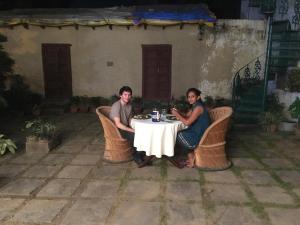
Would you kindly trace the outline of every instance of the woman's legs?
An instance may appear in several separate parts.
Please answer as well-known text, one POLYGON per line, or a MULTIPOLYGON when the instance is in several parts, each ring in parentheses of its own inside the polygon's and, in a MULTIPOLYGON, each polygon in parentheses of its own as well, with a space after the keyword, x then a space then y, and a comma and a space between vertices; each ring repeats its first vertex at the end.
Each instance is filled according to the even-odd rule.
POLYGON ((189 168, 193 168, 195 164, 195 156, 194 151, 192 151, 188 153, 187 167, 189 168))
POLYGON ((193 146, 190 144, 188 142, 185 138, 182 132, 178 132, 176 142, 186 150, 188 151, 188 155, 187 153, 188 159, 186 161, 186 166, 189 168, 193 168, 194 166, 195 156, 194 152, 195 146, 193 146))

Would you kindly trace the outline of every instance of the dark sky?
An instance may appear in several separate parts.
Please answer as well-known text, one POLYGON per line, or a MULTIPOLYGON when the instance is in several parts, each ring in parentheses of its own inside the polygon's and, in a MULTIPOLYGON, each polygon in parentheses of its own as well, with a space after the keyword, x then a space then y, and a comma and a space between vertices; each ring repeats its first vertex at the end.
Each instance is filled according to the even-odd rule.
POLYGON ((240 12, 240 4, 241 0, 105 0, 43 0, 0 0, 0 9, 4 10, 16 8, 96 8, 116 6, 144 5, 159 4, 193 4, 203 2, 207 4, 212 12, 214 12, 217 18, 239 18, 240 12))

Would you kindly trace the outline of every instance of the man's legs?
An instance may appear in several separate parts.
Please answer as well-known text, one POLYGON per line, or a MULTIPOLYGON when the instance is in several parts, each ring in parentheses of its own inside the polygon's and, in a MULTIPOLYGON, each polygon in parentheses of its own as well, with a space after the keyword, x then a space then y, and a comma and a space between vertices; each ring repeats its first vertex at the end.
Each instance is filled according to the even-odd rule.
POLYGON ((134 133, 126 131, 119 129, 120 133, 123 138, 128 140, 133 148, 134 149, 133 156, 135 162, 139 164, 141 164, 143 161, 143 152, 141 152, 137 151, 135 147, 133 147, 134 139, 134 133))

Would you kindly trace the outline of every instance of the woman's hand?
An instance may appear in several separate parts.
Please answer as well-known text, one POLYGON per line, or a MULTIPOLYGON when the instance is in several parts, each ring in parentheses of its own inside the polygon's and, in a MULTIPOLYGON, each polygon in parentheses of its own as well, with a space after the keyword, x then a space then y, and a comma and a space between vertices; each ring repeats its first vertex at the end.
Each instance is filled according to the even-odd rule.
POLYGON ((179 116, 177 115, 180 115, 176 108, 172 108, 171 110, 171 114, 177 117, 179 116))

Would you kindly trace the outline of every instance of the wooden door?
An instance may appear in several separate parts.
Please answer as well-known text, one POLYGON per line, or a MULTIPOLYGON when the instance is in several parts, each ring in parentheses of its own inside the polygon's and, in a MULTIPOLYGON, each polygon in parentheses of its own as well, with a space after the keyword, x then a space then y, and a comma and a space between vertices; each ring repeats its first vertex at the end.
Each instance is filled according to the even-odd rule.
POLYGON ((149 100, 171 100, 171 76, 172 54, 172 49, 171 45, 142 45, 143 69, 142 94, 144 99, 149 100))
POLYGON ((45 94, 46 98, 51 98, 66 99, 72 96, 72 74, 71 67, 70 44, 42 44, 42 52, 43 64, 44 78, 45 94))

